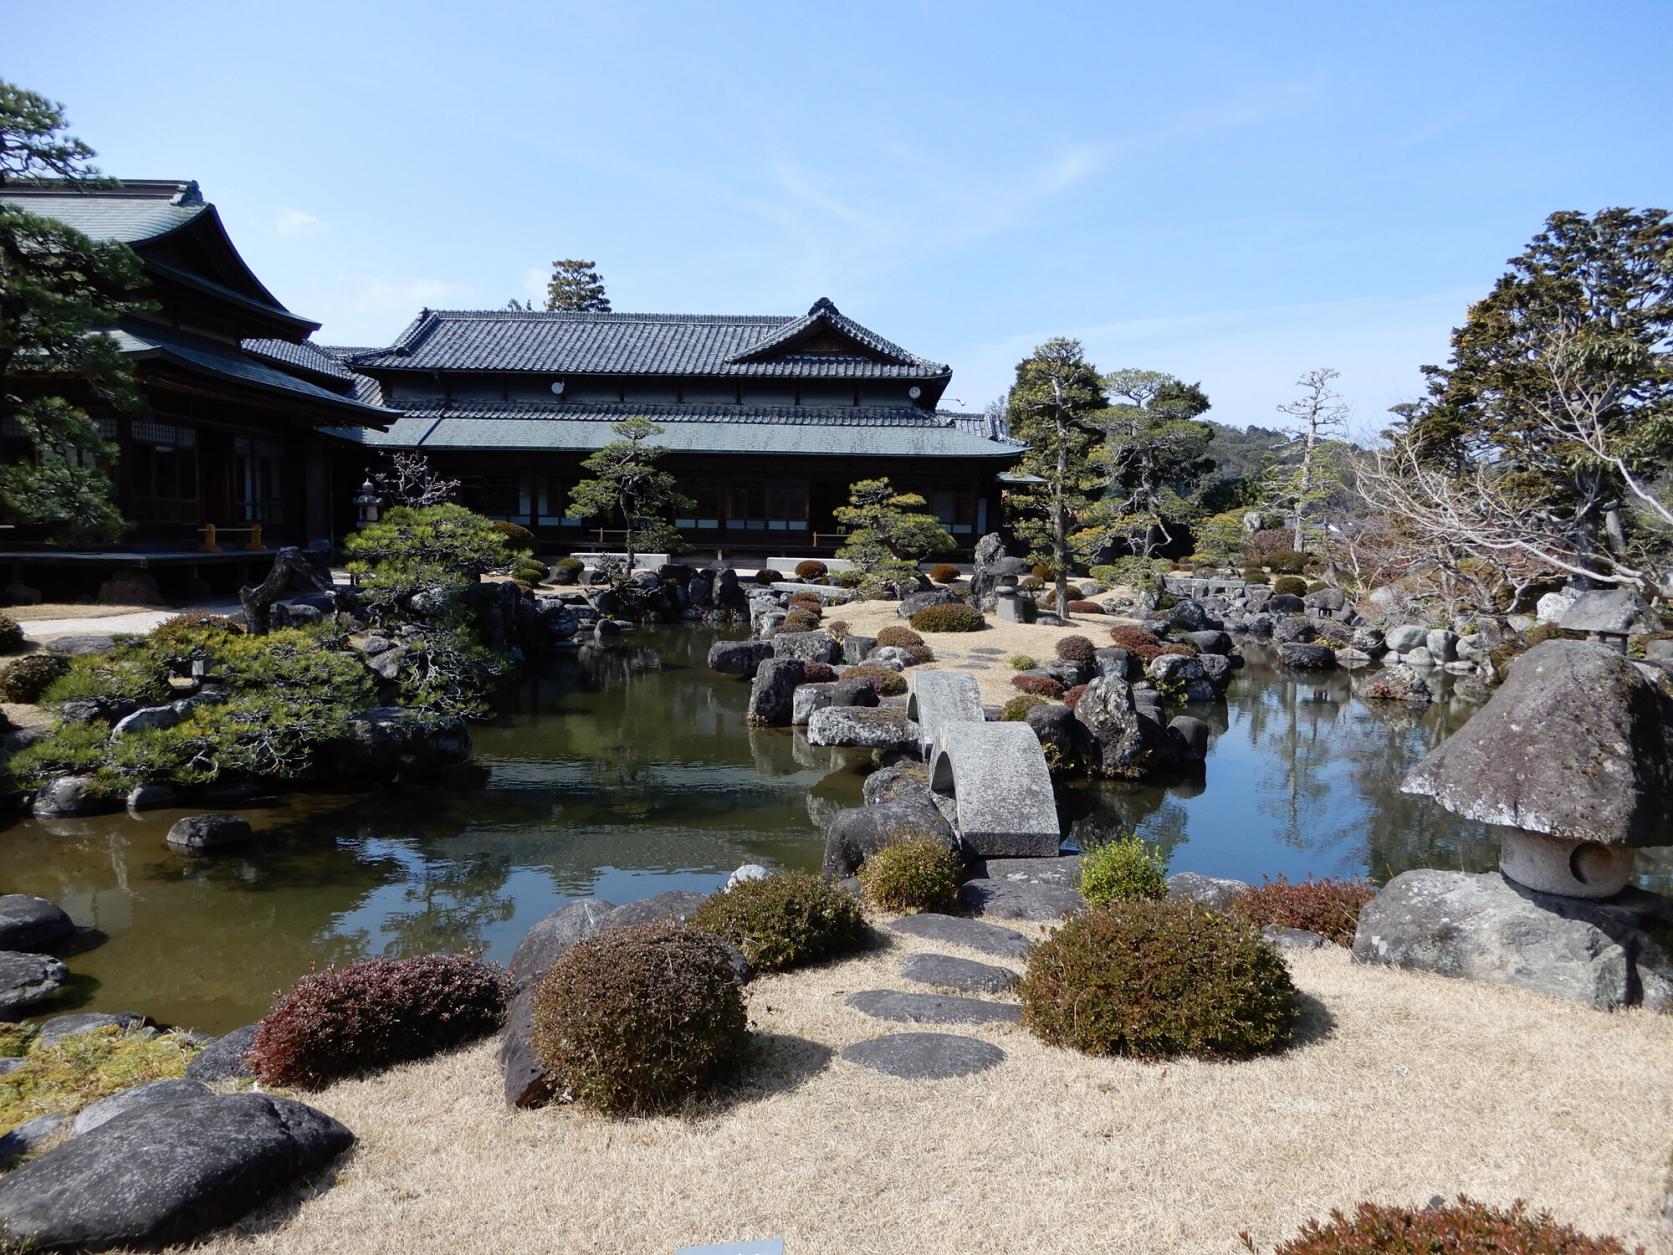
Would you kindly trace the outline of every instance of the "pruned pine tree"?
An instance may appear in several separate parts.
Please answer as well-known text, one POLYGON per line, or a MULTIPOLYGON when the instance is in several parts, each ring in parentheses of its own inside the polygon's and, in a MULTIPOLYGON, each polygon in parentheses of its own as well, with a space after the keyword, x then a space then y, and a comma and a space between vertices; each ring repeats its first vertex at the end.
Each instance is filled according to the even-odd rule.
POLYGON ((927 509, 927 501, 918 494, 896 491, 886 478, 859 481, 851 485, 849 505, 836 508, 833 515, 848 532, 838 556, 852 561, 865 578, 860 590, 865 597, 881 594, 883 585, 914 577, 919 562, 931 554, 954 548, 954 539, 927 509))
POLYGON ((553 262, 553 274, 548 285, 546 309, 550 311, 585 311, 608 312, 612 309, 603 282, 592 260, 561 259, 553 262))
POLYGON ((673 476, 658 465, 668 451, 650 441, 664 430, 646 418, 629 418, 612 426, 617 438, 582 461, 582 466, 592 474, 569 493, 569 515, 582 518, 619 518, 624 525, 627 574, 631 574, 637 553, 652 550, 677 551, 683 539, 668 517, 674 510, 691 507, 691 501, 680 491, 673 476))
POLYGON ((1297 552, 1308 552, 1308 541, 1318 530, 1316 522, 1323 504, 1340 488, 1345 468, 1339 453, 1345 448, 1349 410, 1329 384, 1340 375, 1332 368, 1319 368, 1305 372, 1296 383, 1301 392, 1296 399, 1276 407, 1293 420, 1285 428, 1291 436, 1291 446, 1270 464, 1263 479, 1266 499, 1288 517, 1293 534, 1293 546, 1297 552))

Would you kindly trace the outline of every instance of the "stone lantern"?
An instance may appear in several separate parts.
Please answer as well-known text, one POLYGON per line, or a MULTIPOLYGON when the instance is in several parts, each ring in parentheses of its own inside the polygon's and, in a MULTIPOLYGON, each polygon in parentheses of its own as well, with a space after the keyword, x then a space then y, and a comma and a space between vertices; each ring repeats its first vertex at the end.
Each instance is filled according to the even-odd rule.
POLYGON ((1621 653, 1592 641, 1552 640, 1536 646, 1512 665, 1507 680, 1466 726, 1429 754, 1403 782, 1403 792, 1434 797, 1444 808, 1466 818, 1508 827, 1501 848, 1500 869, 1507 878, 1535 891, 1591 899, 1611 898, 1631 883, 1636 848, 1673 844, 1673 700, 1621 653))
POLYGON ((1629 637, 1657 632, 1661 626, 1651 608, 1635 590, 1626 588, 1608 590, 1584 592, 1571 603, 1558 619, 1558 626, 1565 630, 1584 632, 1590 640, 1606 644, 1625 653, 1629 637))
POLYGON ((358 510, 357 527, 363 528, 377 521, 379 516, 380 498, 369 476, 363 483, 354 500, 358 510))

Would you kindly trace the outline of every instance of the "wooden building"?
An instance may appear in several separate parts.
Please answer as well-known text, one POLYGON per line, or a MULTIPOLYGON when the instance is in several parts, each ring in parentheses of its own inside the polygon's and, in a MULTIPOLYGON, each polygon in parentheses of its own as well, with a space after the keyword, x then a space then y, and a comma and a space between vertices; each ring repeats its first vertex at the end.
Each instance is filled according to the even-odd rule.
POLYGON ((463 502, 481 512, 528 526, 553 550, 611 548, 620 522, 567 516, 568 491, 585 475, 580 460, 613 439, 613 422, 644 416, 663 428, 656 442, 671 451, 665 465, 695 504, 674 521, 694 551, 729 555, 829 554, 842 542, 833 514, 857 479, 887 476, 896 487, 921 493, 964 551, 1000 522, 999 478, 1022 450, 981 416, 946 413, 936 408, 951 378, 950 367, 918 357, 843 315, 823 298, 804 315, 774 317, 523 311, 423 311, 391 347, 379 350, 332 349, 353 371, 374 380, 382 402, 402 412, 385 430, 347 427, 336 434, 358 448, 345 455, 340 500, 386 450, 416 450, 427 455, 435 472, 464 481, 463 502))
MULTIPOLYGON (((62 222, 93 238, 124 242, 139 256, 149 286, 139 295, 150 307, 124 317, 111 334, 133 366, 147 405, 141 413, 117 414, 90 401, 87 407, 120 454, 111 468, 119 510, 134 526, 121 543, 82 555, 43 550, 25 527, 1 534, 0 547, 16 578, 37 580, 42 566, 104 574, 115 565, 189 569, 255 560, 251 528, 259 523, 261 550, 288 543, 328 545, 341 532, 334 494, 333 453, 342 443, 319 434, 392 421, 389 410, 357 396, 357 378, 307 340, 319 324, 288 311, 241 259, 215 209, 192 182, 132 180, 114 188, 83 191, 62 184, 6 185, 0 197, 17 208, 62 222), (203 552, 206 525, 216 526, 220 553, 203 552)), ((0 454, 9 459, 31 456, 21 430, 0 431, 0 454)), ((36 377, 30 384, 77 395, 77 381, 36 377)))

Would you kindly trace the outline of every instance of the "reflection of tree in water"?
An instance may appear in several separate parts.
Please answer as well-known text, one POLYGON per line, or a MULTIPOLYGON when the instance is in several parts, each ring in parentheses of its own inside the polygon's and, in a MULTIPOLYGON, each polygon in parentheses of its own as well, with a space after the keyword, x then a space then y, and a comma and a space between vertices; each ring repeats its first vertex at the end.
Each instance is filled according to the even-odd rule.
POLYGON ((1193 796, 1201 791, 1200 786, 1182 782, 1172 788, 1111 782, 1100 786, 1064 789, 1059 792, 1060 817, 1066 821, 1066 837, 1081 848, 1126 837, 1142 830, 1144 840, 1160 847, 1165 859, 1171 859, 1174 850, 1187 841, 1188 812, 1176 795, 1193 796))
POLYGON ((1328 770, 1338 750, 1337 725, 1342 721, 1344 699, 1335 686, 1287 676, 1276 679, 1272 692, 1278 708, 1273 718, 1261 724, 1265 737, 1254 740, 1275 769, 1270 777, 1276 787, 1264 793, 1258 808, 1279 821, 1278 837, 1296 849, 1318 849, 1318 825, 1312 821, 1328 804, 1331 788, 1328 770))
POLYGON ((476 853, 458 860, 422 860, 410 875, 402 896, 415 907, 413 911, 387 919, 383 929, 390 936, 382 950, 387 957, 403 957, 436 952, 463 953, 481 951, 488 926, 508 922, 515 911, 512 899, 502 892, 510 873, 510 859, 485 853, 476 853))

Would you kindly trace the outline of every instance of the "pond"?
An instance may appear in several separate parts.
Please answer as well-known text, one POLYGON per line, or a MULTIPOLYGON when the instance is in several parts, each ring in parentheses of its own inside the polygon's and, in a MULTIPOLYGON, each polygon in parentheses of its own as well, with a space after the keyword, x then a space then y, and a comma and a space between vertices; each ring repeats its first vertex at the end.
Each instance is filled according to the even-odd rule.
MULTIPOLYGON (((710 891, 742 862, 816 870, 830 813, 859 803, 869 752, 813 748, 791 730, 746 727, 747 683, 711 673, 703 663, 714 632, 683 626, 645 630, 618 645, 587 647, 555 661, 497 722, 474 729, 477 757, 489 773, 483 789, 405 787, 371 794, 291 795, 245 809, 260 838, 249 850, 207 860, 172 854, 163 836, 182 810, 14 823, 0 835, 0 889, 51 898, 87 930, 79 953, 65 955, 73 983, 58 1007, 141 1011, 160 1021, 218 1033, 260 1017, 275 993, 312 968, 367 957, 470 950, 505 962, 529 925, 566 902, 593 894, 620 903, 675 888, 710 891)), ((1353 698, 1345 673, 1304 680, 1275 669, 1253 644, 1223 707, 1203 713, 1216 731, 1202 780, 1160 787, 1109 785, 1066 789, 1059 803, 1071 842, 1135 829, 1167 852, 1170 869, 1239 877, 1368 876, 1379 881, 1413 866, 1487 870, 1497 863, 1492 832, 1397 791, 1403 773, 1469 716, 1469 703, 1450 698, 1418 711, 1373 709, 1353 698)), ((1641 884, 1673 888, 1669 866, 1641 859, 1641 884)))

